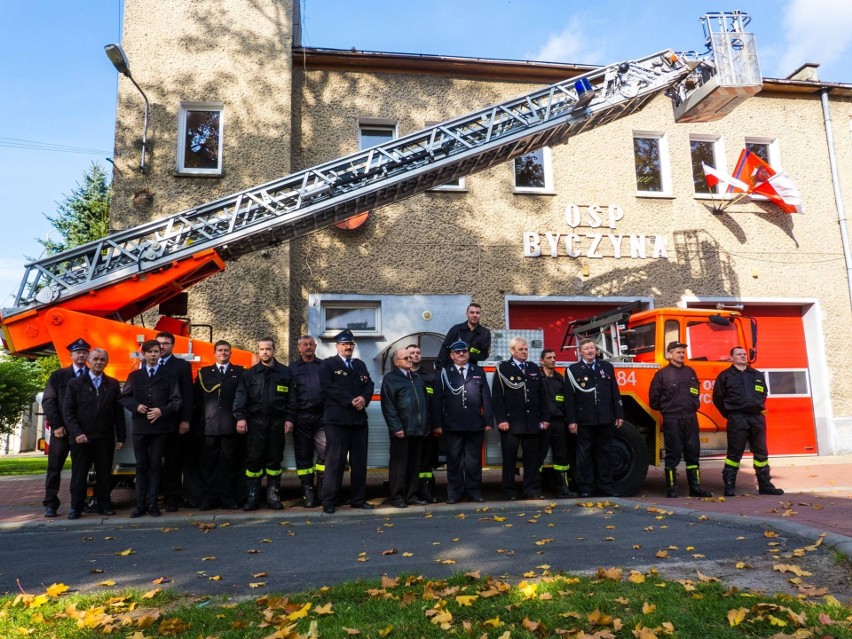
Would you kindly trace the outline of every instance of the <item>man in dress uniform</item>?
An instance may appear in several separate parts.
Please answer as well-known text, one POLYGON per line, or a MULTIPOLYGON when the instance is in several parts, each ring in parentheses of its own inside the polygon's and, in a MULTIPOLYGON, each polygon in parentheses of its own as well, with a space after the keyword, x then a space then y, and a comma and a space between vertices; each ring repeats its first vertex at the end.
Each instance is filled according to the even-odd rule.
POLYGON ((88 373, 70 380, 67 386, 63 406, 63 417, 68 436, 72 461, 71 486, 71 508, 67 519, 79 519, 85 507, 88 469, 94 463, 96 479, 96 504, 98 514, 109 516, 116 514, 111 499, 111 477, 114 451, 122 449, 126 436, 124 409, 119 400, 121 390, 119 382, 103 373, 108 361, 108 354, 104 349, 96 348, 90 352, 88 360, 89 368, 88 373))
POLYGON ((427 397, 422 378, 411 372, 411 357, 407 348, 399 348, 393 352, 393 369, 383 378, 381 388, 381 408, 390 435, 389 488, 391 505, 397 508, 405 508, 410 504, 425 505, 426 501, 417 497, 422 441, 431 430, 427 397))
MULTIPOLYGON (((437 465, 440 439, 430 430, 423 439, 421 450, 420 468, 418 474, 418 498, 428 503, 436 503, 434 470, 437 465)), ((416 344, 409 344, 406 348, 411 359, 411 373, 422 378, 427 396, 427 402, 431 405, 434 392, 435 379, 436 375, 434 370, 428 370, 422 365, 422 354, 420 346, 416 344)))
POLYGON ((731 350, 732 366, 722 371, 716 378, 713 391, 713 403, 727 421, 727 453, 723 470, 724 496, 736 496, 736 477, 747 442, 751 451, 760 494, 771 495, 781 495, 785 491, 774 486, 771 479, 766 440, 766 423, 764 413, 767 387, 764 373, 748 365, 748 354, 745 348, 737 346, 731 350))
POLYGON ((368 421, 366 409, 372 398, 375 386, 363 361, 352 357, 355 345, 354 336, 347 328, 335 336, 337 354, 322 361, 320 376, 324 405, 323 421, 326 434, 326 472, 324 480, 322 504, 324 512, 330 514, 335 512, 347 457, 349 455, 351 499, 350 504, 352 508, 370 510, 374 508, 366 499, 367 460, 368 448, 368 421))
POLYGON ((153 517, 160 517, 160 512, 157 503, 162 477, 161 461, 164 454, 167 439, 177 431, 181 410, 182 397, 177 376, 160 364, 161 351, 159 342, 155 339, 144 341, 140 348, 144 359, 141 368, 130 373, 120 395, 120 403, 132 413, 132 439, 136 463, 136 507, 129 517, 137 518, 147 514, 153 517))
POLYGON ((492 383, 492 395, 495 418, 500 434, 502 457, 502 483, 501 488, 504 498, 514 500, 518 498, 514 482, 519 446, 523 448, 523 497, 527 499, 541 499, 539 443, 541 432, 549 428, 547 391, 537 364, 528 361, 529 350, 527 341, 519 336, 510 340, 510 358, 497 366, 492 383))
POLYGON ((466 321, 453 326, 448 332, 438 355, 435 365, 436 370, 440 370, 450 364, 450 353, 452 344, 459 341, 464 341, 468 345, 470 357, 470 363, 476 365, 487 359, 490 352, 491 342, 491 331, 480 323, 481 313, 481 306, 477 303, 472 303, 468 305, 466 313, 467 317, 466 321))
POLYGON ((677 498, 677 475, 676 470, 682 455, 685 461, 690 497, 712 497, 711 493, 701 488, 699 469, 700 447, 697 413, 700 406, 700 390, 697 375, 692 368, 684 364, 687 345, 678 341, 674 341, 667 344, 668 365, 657 371, 652 379, 649 390, 649 406, 662 413, 665 455, 666 497, 677 498))
POLYGON ((591 497, 595 483, 595 469, 597 469, 598 488, 604 496, 617 496, 611 468, 611 451, 615 430, 623 424, 624 413, 620 394, 614 370, 610 363, 597 359, 597 346, 593 339, 585 338, 579 342, 580 361, 569 366, 566 372, 566 396, 569 431, 577 436, 577 469, 580 497, 591 497))
POLYGON ((86 362, 89 355, 90 344, 80 338, 67 346, 72 362, 71 366, 58 369, 51 374, 43 392, 42 405, 51 434, 49 444, 47 473, 45 479, 45 493, 43 503, 45 517, 56 517, 60 504, 58 494, 60 486, 61 472, 69 453, 69 441, 62 412, 66 388, 69 381, 88 372, 86 362))
POLYGON ((567 432, 564 378, 555 368, 556 362, 556 352, 551 349, 546 349, 541 352, 540 367, 547 396, 550 427, 542 431, 539 443, 541 464, 543 464, 549 448, 552 449, 552 465, 557 477, 557 497, 562 498, 577 496, 570 488, 570 474, 571 462, 576 457, 576 436, 567 432))
POLYGON ((211 510, 217 503, 224 509, 234 509, 238 507, 235 494, 236 482, 235 476, 238 438, 233 408, 235 397, 245 369, 230 362, 231 344, 223 339, 214 344, 215 364, 199 369, 195 384, 195 428, 203 439, 200 466, 203 489, 200 506, 201 511, 211 510))
POLYGON ((236 427, 238 433, 247 435, 247 455, 245 472, 248 490, 247 501, 243 507, 244 511, 258 510, 262 476, 266 474, 267 488, 266 499, 268 507, 274 510, 281 510, 280 488, 285 440, 285 434, 292 431, 297 408, 297 391, 294 378, 289 368, 275 359, 275 344, 272 338, 259 339, 257 351, 259 362, 245 372, 237 389, 233 411, 237 421, 236 427))
POLYGON ((466 342, 458 341, 449 345, 452 364, 440 370, 436 377, 432 406, 433 433, 444 438, 447 458, 447 504, 457 504, 466 494, 473 502, 485 502, 481 490, 482 468, 482 449, 486 431, 491 430, 494 420, 492 401, 484 370, 469 362, 470 354, 466 342))
POLYGON ((302 335, 296 345, 301 356, 289 365, 295 378, 298 392, 298 405, 293 436, 297 473, 301 482, 304 507, 309 508, 316 507, 321 496, 316 495, 318 489, 321 493, 325 470, 326 435, 322 420, 324 406, 320 378, 321 364, 315 356, 316 342, 310 335, 302 335))

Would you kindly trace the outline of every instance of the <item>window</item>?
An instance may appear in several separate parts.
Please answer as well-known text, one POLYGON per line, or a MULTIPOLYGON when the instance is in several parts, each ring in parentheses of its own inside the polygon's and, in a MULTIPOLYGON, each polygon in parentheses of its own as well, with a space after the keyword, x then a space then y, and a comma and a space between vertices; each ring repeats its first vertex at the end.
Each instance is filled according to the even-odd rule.
POLYGON ((780 171, 780 161, 777 140, 766 138, 745 138, 745 148, 773 167, 776 171, 780 171))
POLYGON ((551 158, 550 149, 546 147, 526 154, 513 160, 514 184, 514 193, 535 193, 552 192, 553 188, 552 183, 551 158))
POLYGON ((635 355, 653 352, 655 348, 656 324, 650 323, 651 324, 641 325, 634 328, 628 333, 628 355, 635 355))
MULTIPOLYGON (((453 181, 432 188, 431 191, 466 191, 465 177, 461 177, 453 181)), ((427 120, 424 127, 431 127, 440 123, 427 120)))
POLYGON ((669 196, 671 192, 669 158, 665 135, 658 133, 635 133, 633 137, 637 195, 646 195, 653 196, 660 195, 669 196))
POLYGON ((680 328, 678 320, 666 320, 664 324, 664 342, 666 346, 673 341, 680 341, 680 328))
POLYGON ((765 371, 767 378, 769 396, 810 396, 807 369, 799 369, 797 370, 773 370, 765 371))
POLYGON ((690 136, 690 151, 692 166, 692 174, 695 194, 703 195, 710 195, 724 192, 726 185, 720 183, 713 190, 708 186, 704 174, 702 163, 714 168, 720 168, 724 174, 724 153, 719 139, 714 137, 700 136, 690 136))
POLYGON ((370 121, 362 120, 359 124, 359 150, 363 150, 394 140, 397 136, 395 123, 384 121, 370 121))
POLYGON ((377 336, 381 334, 381 307, 380 302, 357 302, 335 301, 335 302, 322 302, 323 337, 332 337, 344 329, 349 329, 356 336, 377 336))
POLYGON ((739 338, 736 326, 725 318, 714 318, 710 321, 690 322, 687 326, 686 331, 687 335, 686 340, 688 346, 687 358, 694 361, 731 361, 730 351, 734 347, 739 345, 739 338))
POLYGON ((185 103, 180 106, 178 138, 177 169, 178 173, 206 175, 218 175, 222 173, 222 143, 223 105, 219 103, 185 103))

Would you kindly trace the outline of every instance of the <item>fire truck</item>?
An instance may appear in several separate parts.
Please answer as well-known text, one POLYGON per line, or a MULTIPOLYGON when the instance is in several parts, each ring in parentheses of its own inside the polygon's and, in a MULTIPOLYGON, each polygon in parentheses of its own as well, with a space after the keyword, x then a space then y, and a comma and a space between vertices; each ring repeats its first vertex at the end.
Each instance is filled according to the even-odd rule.
MULTIPOLYGON (((63 346, 79 337, 108 349, 111 355, 107 373, 122 380, 139 365, 138 344, 164 329, 176 334, 175 354, 192 362, 194 371, 213 362, 213 343, 192 338, 190 320, 178 317, 186 312, 185 294, 192 286, 224 270, 229 260, 348 220, 363 212, 401 201, 441 185, 509 161, 540 148, 566 142, 571 137, 636 112, 662 92, 671 98, 676 122, 705 122, 719 119, 762 87, 754 36, 745 30, 751 19, 743 12, 708 13, 702 18, 707 52, 701 55, 667 50, 645 57, 612 64, 373 147, 108 236, 104 238, 27 264, 13 306, 0 312, 4 348, 13 354, 30 357, 56 352, 64 366, 70 365, 63 346), (145 312, 159 307, 162 316, 151 329, 131 322, 145 312)), ((252 354, 234 350, 233 362, 251 366, 252 354)))

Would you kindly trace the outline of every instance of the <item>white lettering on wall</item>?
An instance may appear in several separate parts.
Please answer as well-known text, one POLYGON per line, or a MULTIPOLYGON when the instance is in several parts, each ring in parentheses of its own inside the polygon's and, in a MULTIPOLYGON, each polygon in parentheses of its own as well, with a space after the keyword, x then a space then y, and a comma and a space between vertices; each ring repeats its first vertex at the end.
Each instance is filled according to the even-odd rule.
POLYGON ((558 250, 558 242, 560 235, 559 233, 546 232, 545 237, 550 247, 550 253, 551 257, 557 257, 558 255, 557 248, 558 250))
POLYGON ((537 257, 541 255, 540 242, 540 237, 538 233, 533 231, 524 231, 524 257, 537 257))
POLYGON ((566 255, 569 257, 575 258, 580 256, 580 252, 575 248, 575 244, 580 241, 580 236, 572 233, 573 234, 567 234, 564 238, 565 247, 566 251, 566 255))
POLYGON ((668 259, 668 253, 666 237, 658 235, 654 240, 653 252, 652 257, 655 258, 661 258, 668 259))
POLYGON ((586 256, 590 258, 603 258, 603 255, 597 253, 598 246, 599 246, 602 238, 601 234, 586 234, 585 237, 591 240, 588 251, 586 256))
POLYGON ((646 248, 645 237, 644 233, 639 235, 630 235, 630 250, 631 258, 646 258, 646 248))
POLYGON ((610 204, 608 208, 609 224, 610 229, 616 229, 616 222, 621 220, 624 216, 623 209, 619 206, 615 204, 610 204))
POLYGON ((575 228, 580 225, 581 219, 581 215, 580 210, 578 206, 574 204, 567 204, 565 210, 565 218, 566 222, 570 227, 575 228))
POLYGON ((615 236, 611 233, 606 235, 612 245, 613 253, 613 257, 617 259, 621 258, 621 242, 624 235, 619 235, 615 236))

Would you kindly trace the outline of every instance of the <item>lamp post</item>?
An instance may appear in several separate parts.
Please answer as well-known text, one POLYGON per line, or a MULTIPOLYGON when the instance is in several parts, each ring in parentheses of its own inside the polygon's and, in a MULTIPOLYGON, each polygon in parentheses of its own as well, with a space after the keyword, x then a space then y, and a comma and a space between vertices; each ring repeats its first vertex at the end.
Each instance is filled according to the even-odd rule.
POLYGON ((118 72, 124 75, 130 80, 144 98, 145 106, 140 167, 141 172, 145 173, 145 159, 147 139, 147 134, 149 110, 149 102, 147 96, 139 85, 132 76, 129 67, 129 62, 122 48, 117 44, 109 44, 105 46, 105 53, 118 72))

